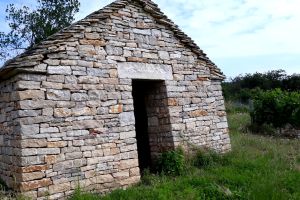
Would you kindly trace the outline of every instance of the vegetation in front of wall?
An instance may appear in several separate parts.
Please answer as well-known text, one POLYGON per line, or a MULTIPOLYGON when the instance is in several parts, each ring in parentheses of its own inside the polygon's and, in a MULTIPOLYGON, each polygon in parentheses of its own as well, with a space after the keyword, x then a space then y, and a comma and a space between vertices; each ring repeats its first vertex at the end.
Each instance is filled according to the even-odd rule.
POLYGON ((233 112, 228 115, 232 147, 232 152, 222 155, 217 154, 214 152, 201 149, 190 157, 186 157, 185 162, 184 172, 179 175, 169 175, 161 173, 155 174, 145 173, 140 184, 125 190, 117 190, 105 196, 101 196, 94 194, 83 192, 84 188, 73 196, 70 200, 113 200, 117 199, 128 200, 154 200, 201 199, 226 199, 230 200, 239 199, 250 199, 296 200, 300 199, 300 140, 288 140, 279 138, 265 137, 258 135, 246 134, 247 128, 251 122, 251 118, 248 112, 233 112))
POLYGON ((159 157, 157 163, 157 171, 160 173, 168 175, 179 175, 183 174, 186 168, 185 163, 184 151, 182 148, 178 148, 175 150, 167 151, 162 153, 159 157))

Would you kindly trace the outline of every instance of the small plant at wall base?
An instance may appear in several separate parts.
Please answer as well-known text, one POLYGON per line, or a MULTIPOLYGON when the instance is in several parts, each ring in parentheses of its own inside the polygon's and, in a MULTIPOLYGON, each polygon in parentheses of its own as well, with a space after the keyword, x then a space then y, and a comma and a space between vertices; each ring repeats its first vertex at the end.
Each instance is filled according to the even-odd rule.
POLYGON ((162 153, 158 159, 157 163, 158 169, 159 172, 168 175, 180 175, 184 172, 185 168, 185 163, 184 152, 182 148, 177 148, 176 150, 168 151, 162 153))

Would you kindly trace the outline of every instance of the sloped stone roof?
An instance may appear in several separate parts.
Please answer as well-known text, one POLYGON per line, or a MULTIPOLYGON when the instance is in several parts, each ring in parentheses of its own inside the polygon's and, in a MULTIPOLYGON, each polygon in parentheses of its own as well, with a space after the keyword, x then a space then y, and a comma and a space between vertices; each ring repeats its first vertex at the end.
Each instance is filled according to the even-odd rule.
POLYGON ((35 66, 41 63, 41 62, 48 53, 53 53, 61 51, 64 51, 60 49, 48 48, 48 47, 64 42, 64 40, 72 38, 73 34, 82 30, 84 30, 84 26, 88 26, 89 24, 101 21, 109 17, 113 13, 124 7, 130 3, 137 2, 142 5, 143 9, 153 17, 154 17, 157 23, 161 24, 169 28, 180 41, 189 48, 197 55, 200 60, 206 61, 210 70, 212 75, 217 78, 221 79, 225 79, 224 74, 220 70, 207 56, 193 40, 187 35, 171 20, 161 11, 157 4, 156 4, 150 0, 117 0, 112 3, 97 11, 89 15, 85 18, 77 22, 53 35, 49 37, 44 41, 34 46, 20 55, 6 62, 2 68, 0 68, 0 79, 5 76, 6 73, 16 70, 22 71, 22 69, 35 66))

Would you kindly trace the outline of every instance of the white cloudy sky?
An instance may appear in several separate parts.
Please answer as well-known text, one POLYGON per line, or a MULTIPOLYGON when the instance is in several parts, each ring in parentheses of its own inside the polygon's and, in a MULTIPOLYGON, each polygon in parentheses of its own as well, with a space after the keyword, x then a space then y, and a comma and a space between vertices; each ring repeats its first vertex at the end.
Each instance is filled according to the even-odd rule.
MULTIPOLYGON (((165 14, 181 27, 187 34, 193 38, 196 42, 221 69, 229 78, 242 73, 263 72, 274 69, 283 69, 290 73, 300 73, 300 0, 294 0, 209 0, 152 0, 156 2, 165 14)), ((75 16, 77 20, 100 8, 109 3, 113 2, 113 0, 80 0, 81 4, 80 13, 75 16)), ((5 8, 8 3, 24 4, 24 0, 0 0, 0 23, 1 31, 7 30, 7 26, 5 20, 5 8)), ((25 5, 34 5, 35 0, 28 0, 25 5)))

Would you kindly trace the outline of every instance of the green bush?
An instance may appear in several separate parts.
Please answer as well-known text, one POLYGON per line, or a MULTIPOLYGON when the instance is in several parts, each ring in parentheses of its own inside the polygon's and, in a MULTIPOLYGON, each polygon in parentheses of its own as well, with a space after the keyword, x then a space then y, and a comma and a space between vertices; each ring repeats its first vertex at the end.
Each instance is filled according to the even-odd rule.
POLYGON ((180 175, 184 172, 185 168, 185 161, 183 149, 179 148, 178 149, 170 151, 163 152, 158 159, 157 163, 158 169, 159 172, 168 175, 180 175))
POLYGON ((254 97, 253 106, 253 110, 251 113, 252 124, 256 125, 261 126, 265 124, 271 125, 276 128, 284 128, 287 124, 291 124, 294 128, 300 127, 300 92, 291 92, 283 91, 280 89, 276 89, 270 91, 260 92, 254 97))
POLYGON ((220 154, 212 150, 204 149, 199 149, 195 154, 192 159, 192 165, 198 168, 205 168, 213 166, 220 164, 225 164, 229 162, 226 156, 220 154))

